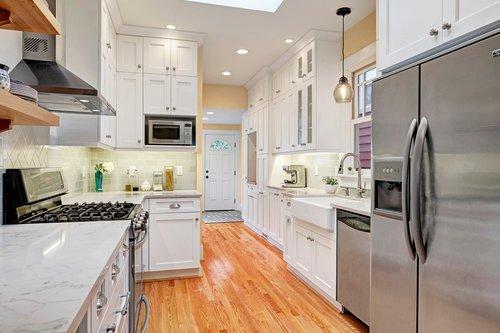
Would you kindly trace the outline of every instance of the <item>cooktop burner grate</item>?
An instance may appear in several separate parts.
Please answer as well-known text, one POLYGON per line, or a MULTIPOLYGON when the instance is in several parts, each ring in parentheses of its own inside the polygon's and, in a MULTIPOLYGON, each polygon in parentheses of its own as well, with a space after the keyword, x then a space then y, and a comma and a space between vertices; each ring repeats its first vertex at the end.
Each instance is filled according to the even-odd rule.
POLYGON ((105 203, 101 202, 97 203, 92 202, 79 204, 63 205, 47 212, 43 212, 35 217, 29 219, 24 223, 42 223, 73 222, 117 220, 125 220, 131 218, 131 214, 133 213, 135 206, 134 204, 125 202, 105 203))

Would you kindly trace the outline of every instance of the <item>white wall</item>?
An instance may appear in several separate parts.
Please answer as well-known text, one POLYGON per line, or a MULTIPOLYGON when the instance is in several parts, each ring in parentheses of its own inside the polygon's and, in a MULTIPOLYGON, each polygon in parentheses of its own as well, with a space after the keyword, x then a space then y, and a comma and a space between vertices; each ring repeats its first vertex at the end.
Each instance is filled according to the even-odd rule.
POLYGON ((11 70, 15 67, 22 57, 22 32, 5 30, 0 30, 0 63, 9 66, 11 70))

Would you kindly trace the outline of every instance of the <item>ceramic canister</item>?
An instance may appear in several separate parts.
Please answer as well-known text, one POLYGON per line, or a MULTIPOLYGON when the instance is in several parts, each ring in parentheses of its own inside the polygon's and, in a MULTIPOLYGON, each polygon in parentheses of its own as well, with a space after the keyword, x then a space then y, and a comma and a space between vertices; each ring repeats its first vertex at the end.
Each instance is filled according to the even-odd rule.
POLYGON ((1 64, 0 64, 0 88, 9 91, 10 89, 10 82, 9 73, 8 75, 9 68, 7 65, 1 64))

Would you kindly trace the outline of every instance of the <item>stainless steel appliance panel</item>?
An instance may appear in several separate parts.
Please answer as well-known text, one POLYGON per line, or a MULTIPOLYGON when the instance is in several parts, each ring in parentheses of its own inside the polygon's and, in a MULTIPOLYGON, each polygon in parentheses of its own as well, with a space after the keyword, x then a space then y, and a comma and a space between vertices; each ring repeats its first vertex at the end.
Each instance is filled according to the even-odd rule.
MULTIPOLYGON (((388 214, 375 213, 381 208, 394 207, 376 201, 373 194, 372 203, 371 232, 372 241, 371 256, 371 281, 370 326, 371 332, 378 333, 396 332, 401 333, 409 332, 415 333, 417 329, 417 261, 410 256, 405 235, 406 231, 401 212, 384 209, 388 214)), ((418 119, 419 103, 419 68, 411 68, 405 71, 374 81, 373 100, 373 157, 375 169, 379 167, 383 170, 374 170, 374 189, 377 181, 385 182, 383 186, 387 192, 386 198, 392 198, 396 195, 402 195, 401 188, 401 169, 399 175, 392 173, 390 177, 384 170, 391 167, 395 161, 400 163, 403 159, 404 148, 409 128, 414 119, 418 119), (386 174, 378 180, 376 175, 386 174)))
POLYGON ((337 210, 337 300, 347 309, 369 326, 370 320, 370 251, 371 246, 370 225, 370 218, 356 214, 337 210))
POLYGON ((373 151, 374 158, 395 157, 400 157, 403 155, 404 143, 412 119, 418 119, 419 87, 419 71, 417 66, 404 71, 384 78, 373 83, 373 102, 372 129, 373 151))
POLYGON ((428 131, 423 153, 422 208, 422 230, 426 261, 419 265, 419 332, 457 333, 462 332, 500 332, 500 58, 494 58, 492 53, 500 48, 500 35, 496 35, 427 63, 421 66, 421 113, 428 121, 428 131))

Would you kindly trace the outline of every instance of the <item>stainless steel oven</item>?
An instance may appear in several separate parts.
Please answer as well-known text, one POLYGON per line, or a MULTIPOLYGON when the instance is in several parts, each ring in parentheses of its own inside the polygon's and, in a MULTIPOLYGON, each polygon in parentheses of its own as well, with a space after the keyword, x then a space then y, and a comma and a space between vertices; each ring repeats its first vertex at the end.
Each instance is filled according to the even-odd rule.
POLYGON ((189 146, 194 145, 193 139, 195 136, 195 119, 181 118, 147 118, 146 135, 146 144, 151 145, 180 145, 189 146))

